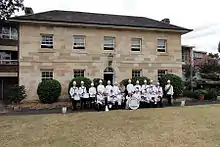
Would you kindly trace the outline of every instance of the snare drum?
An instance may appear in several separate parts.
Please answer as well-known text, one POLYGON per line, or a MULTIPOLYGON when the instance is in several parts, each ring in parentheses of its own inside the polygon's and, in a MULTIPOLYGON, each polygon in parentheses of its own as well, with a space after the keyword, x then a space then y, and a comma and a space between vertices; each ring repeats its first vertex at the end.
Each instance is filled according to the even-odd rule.
POLYGON ((133 97, 131 97, 128 101, 128 107, 133 110, 135 110, 139 108, 140 103, 138 99, 133 97))

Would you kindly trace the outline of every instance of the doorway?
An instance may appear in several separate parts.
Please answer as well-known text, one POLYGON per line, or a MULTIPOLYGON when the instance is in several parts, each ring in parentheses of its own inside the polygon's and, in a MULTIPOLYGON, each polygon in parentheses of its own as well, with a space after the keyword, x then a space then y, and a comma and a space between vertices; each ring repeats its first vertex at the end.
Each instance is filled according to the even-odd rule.
POLYGON ((109 67, 107 67, 104 71, 104 76, 103 74, 104 80, 105 81, 107 82, 108 80, 111 81, 112 86, 114 82, 114 72, 113 68, 109 67))

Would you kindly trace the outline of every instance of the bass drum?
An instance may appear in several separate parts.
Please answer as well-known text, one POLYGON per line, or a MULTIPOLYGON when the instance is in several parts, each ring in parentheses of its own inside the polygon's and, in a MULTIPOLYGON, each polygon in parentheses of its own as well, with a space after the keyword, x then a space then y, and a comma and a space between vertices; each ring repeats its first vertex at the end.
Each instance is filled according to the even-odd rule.
POLYGON ((140 104, 139 100, 137 98, 131 97, 128 101, 128 107, 132 110, 137 110, 139 108, 140 104))

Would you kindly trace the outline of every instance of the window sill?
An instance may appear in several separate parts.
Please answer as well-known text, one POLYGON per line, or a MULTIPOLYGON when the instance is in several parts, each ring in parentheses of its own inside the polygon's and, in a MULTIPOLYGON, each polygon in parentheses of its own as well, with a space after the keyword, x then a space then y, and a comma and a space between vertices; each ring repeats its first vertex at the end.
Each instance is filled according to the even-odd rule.
POLYGON ((88 54, 88 52, 84 49, 74 49, 73 48, 72 53, 81 54, 88 54))
POLYGON ((169 56, 169 53, 165 52, 157 52, 157 55, 160 56, 169 56))
POLYGON ((130 51, 131 56, 132 54, 137 55, 142 55, 144 54, 140 51, 130 51))
POLYGON ((57 51, 54 49, 49 48, 46 48, 42 49, 38 49, 38 52, 41 53, 55 53, 57 51))

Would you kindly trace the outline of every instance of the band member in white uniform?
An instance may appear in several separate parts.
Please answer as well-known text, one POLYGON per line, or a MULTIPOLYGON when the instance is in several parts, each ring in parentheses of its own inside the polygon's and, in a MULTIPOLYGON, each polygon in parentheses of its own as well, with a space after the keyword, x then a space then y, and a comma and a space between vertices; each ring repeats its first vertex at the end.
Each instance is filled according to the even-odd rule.
POLYGON ((79 87, 79 93, 81 100, 81 108, 85 107, 84 108, 86 107, 86 102, 89 101, 89 93, 88 95, 87 90, 85 86, 84 85, 84 81, 81 81, 81 87, 79 87))
POLYGON ((147 88, 150 86, 147 84, 147 80, 144 80, 144 84, 143 84, 141 89, 142 91, 142 95, 143 101, 148 102, 149 104, 149 99, 150 101, 149 96, 147 92, 147 88))
POLYGON ((122 102, 122 96, 118 86, 118 84, 119 83, 115 82, 113 88, 114 95, 116 96, 118 101, 118 105, 121 106, 122 102))
POLYGON ((129 93, 133 93, 134 91, 134 85, 132 84, 130 78, 128 81, 128 85, 126 87, 127 92, 129 93))
POLYGON ((139 90, 138 87, 137 88, 136 86, 135 93, 131 96, 135 98, 140 102, 141 99, 141 95, 139 90))
POLYGON ((162 87, 161 87, 159 82, 157 82, 156 86, 157 100, 158 102, 159 100, 159 106, 162 107, 163 107, 163 98, 162 100, 163 96, 163 91, 162 87))
POLYGON ((103 94, 104 94, 105 90, 105 86, 101 83, 103 83, 101 79, 99 82, 99 85, 97 87, 97 92, 103 94))
POLYGON ((107 90, 105 90, 107 94, 109 94, 113 87, 112 88, 111 81, 109 79, 107 82, 107 86, 104 88, 107 90))
POLYGON ((99 84, 97 87, 97 93, 98 91, 97 100, 97 104, 100 104, 106 106, 107 104, 107 99, 104 94, 105 92, 105 87, 102 83, 104 82, 101 80, 100 79, 99 84))
POLYGON ((91 86, 89 89, 90 103, 90 108, 93 107, 95 106, 93 105, 92 107, 92 102, 94 104, 96 100, 96 96, 97 92, 95 86, 94 88, 94 84, 92 81, 91 86))
POLYGON ((168 80, 167 83, 167 85, 165 85, 165 91, 166 97, 168 100, 168 105, 172 105, 173 103, 173 96, 174 92, 173 87, 170 80, 168 80))
POLYGON ((156 93, 156 88, 154 84, 153 83, 153 79, 152 81, 151 79, 150 84, 147 91, 149 95, 152 107, 156 107, 154 106, 158 103, 155 101, 157 96, 156 93))
POLYGON ((141 93, 141 85, 140 85, 138 80, 137 79, 136 84, 134 87, 135 91, 138 87, 139 93, 141 93))
POLYGON ((109 90, 111 91, 108 93, 108 102, 109 102, 116 106, 117 109, 118 101, 117 96, 115 94, 113 90, 109 90))
POLYGON ((69 93, 71 97, 72 103, 72 110, 75 110, 76 108, 77 101, 79 103, 80 103, 80 99, 78 91, 78 88, 76 86, 76 81, 73 81, 73 85, 70 89, 69 93))
POLYGON ((126 97, 126 102, 125 109, 129 109, 129 104, 128 103, 131 97, 132 97, 132 93, 128 93, 128 95, 126 97))

